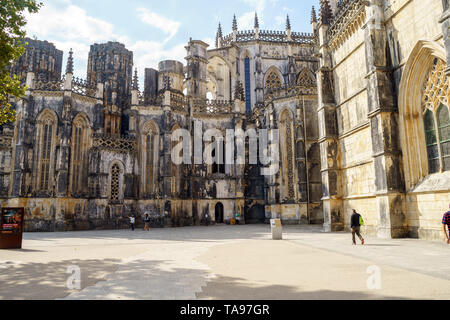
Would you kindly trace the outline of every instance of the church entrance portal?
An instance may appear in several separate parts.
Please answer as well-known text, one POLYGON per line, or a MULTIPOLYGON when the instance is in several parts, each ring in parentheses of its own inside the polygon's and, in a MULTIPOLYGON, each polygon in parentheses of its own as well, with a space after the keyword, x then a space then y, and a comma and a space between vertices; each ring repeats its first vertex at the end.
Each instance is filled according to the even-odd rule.
POLYGON ((215 219, 216 223, 224 223, 224 208, 223 204, 219 202, 219 203, 216 204, 215 211, 215 219))

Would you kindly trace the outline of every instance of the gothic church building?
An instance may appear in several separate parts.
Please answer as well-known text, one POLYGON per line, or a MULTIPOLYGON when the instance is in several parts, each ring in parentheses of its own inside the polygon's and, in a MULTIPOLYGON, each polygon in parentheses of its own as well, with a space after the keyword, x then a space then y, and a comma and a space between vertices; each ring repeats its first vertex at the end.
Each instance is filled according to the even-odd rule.
MULTIPOLYGON (((91 45, 86 80, 74 78, 72 51, 63 75, 62 52, 51 43, 29 39, 26 53, 11 66, 11 73, 17 74, 28 88, 25 97, 11 99, 17 113, 16 123, 2 126, 0 140, 0 201, 2 206, 26 208, 26 231, 55 231, 121 228, 127 226, 129 215, 136 214, 139 222, 144 213, 150 213, 154 227, 201 225, 208 216, 215 223, 228 223, 240 213, 242 223, 265 223, 271 218, 281 218, 284 224, 322 224, 326 232, 348 230, 352 209, 361 212, 367 221, 364 232, 384 238, 410 237, 437 240, 442 238, 441 220, 450 203, 450 118, 449 114, 450 14, 449 0, 321 0, 318 14, 313 7, 310 33, 293 32, 288 16, 284 31, 260 30, 257 15, 253 30, 240 31, 234 17, 231 34, 224 35, 219 24, 214 48, 201 41, 191 39, 186 47, 186 62, 161 61, 158 70, 146 68, 143 93, 139 89, 139 79, 133 71, 133 53, 117 42, 91 45), (275 175, 262 176, 263 163, 221 164, 225 156, 221 151, 222 160, 215 164, 174 164, 171 153, 176 143, 171 134, 178 129, 186 129, 193 137, 214 128, 225 137, 227 130, 279 130, 280 141, 276 151, 280 159, 280 168, 275 175)), ((249 158, 249 143, 247 139, 245 158, 249 158)))

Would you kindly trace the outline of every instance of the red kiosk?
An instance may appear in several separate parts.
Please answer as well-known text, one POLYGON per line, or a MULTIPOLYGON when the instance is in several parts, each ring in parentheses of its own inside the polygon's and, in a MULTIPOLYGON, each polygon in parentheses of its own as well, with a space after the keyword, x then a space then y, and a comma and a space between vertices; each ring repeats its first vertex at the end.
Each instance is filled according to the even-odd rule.
POLYGON ((21 249, 22 247, 23 224, 24 220, 24 208, 2 208, 1 212, 0 221, 0 249, 21 249))

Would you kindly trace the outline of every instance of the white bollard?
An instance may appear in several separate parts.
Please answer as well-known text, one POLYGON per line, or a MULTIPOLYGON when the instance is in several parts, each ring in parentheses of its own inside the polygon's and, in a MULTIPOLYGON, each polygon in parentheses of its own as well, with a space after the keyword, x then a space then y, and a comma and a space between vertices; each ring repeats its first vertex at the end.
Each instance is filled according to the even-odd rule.
POLYGON ((271 219, 271 225, 272 239, 275 240, 281 240, 283 239, 282 230, 282 224, 280 219, 271 219))

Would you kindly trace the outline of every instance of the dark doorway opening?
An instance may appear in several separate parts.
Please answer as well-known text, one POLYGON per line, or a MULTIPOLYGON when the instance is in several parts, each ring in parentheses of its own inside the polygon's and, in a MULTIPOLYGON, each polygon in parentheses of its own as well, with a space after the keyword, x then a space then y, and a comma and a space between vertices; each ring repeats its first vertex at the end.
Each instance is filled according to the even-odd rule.
POLYGON ((223 204, 219 202, 219 203, 216 204, 215 209, 215 221, 220 224, 224 223, 224 208, 223 204))
POLYGON ((245 223, 248 224, 261 224, 265 223, 265 207, 261 205, 255 205, 245 211, 245 223))

